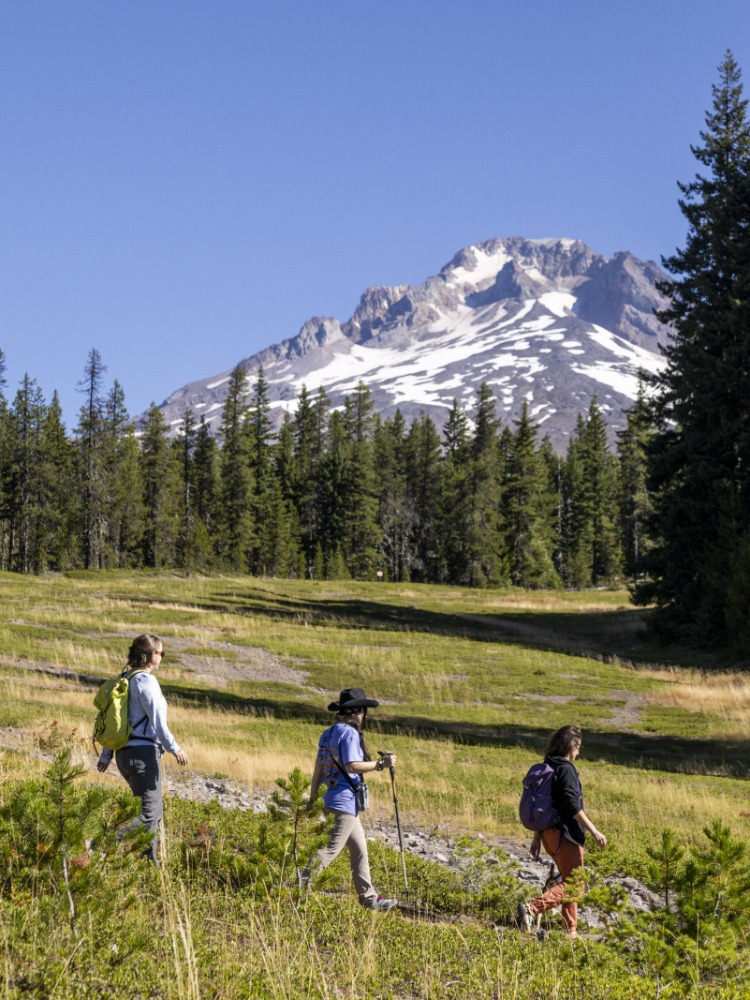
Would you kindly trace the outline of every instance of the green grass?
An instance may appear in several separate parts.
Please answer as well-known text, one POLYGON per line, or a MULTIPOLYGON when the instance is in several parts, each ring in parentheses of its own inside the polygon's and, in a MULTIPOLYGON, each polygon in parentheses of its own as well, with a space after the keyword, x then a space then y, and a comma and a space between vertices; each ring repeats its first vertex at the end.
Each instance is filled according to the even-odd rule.
MULTIPOLYGON (((265 787, 296 765, 310 771, 319 730, 331 720, 325 706, 343 688, 357 683, 382 702, 370 719, 370 747, 387 745, 399 754, 399 797, 403 825, 523 837, 515 816, 521 775, 539 756, 550 731, 570 721, 584 728, 584 751, 579 763, 588 811, 610 840, 605 853, 588 852, 599 872, 644 873, 647 848, 668 824, 683 842, 693 841, 709 818, 720 818, 746 839, 750 834, 748 718, 738 707, 743 696, 694 697, 688 683, 712 684, 691 668, 717 664, 702 652, 655 648, 644 632, 644 612, 632 610, 623 591, 532 593, 405 585, 316 583, 108 572, 41 578, 0 575, 0 726, 0 741, 20 748, 3 752, 2 768, 15 777, 38 772, 39 762, 28 752, 52 718, 68 730, 90 731, 94 684, 122 667, 130 639, 142 630, 160 634, 168 654, 159 678, 169 701, 172 727, 198 770, 265 787), (687 694, 671 702, 665 697, 684 688, 687 694)), ((282 905, 272 913, 241 897, 202 899, 174 872, 174 920, 182 905, 189 908, 191 946, 200 953, 195 982, 175 983, 174 963, 183 931, 165 931, 147 965, 155 996, 231 996, 230 980, 244 996, 329 996, 335 981, 348 996, 653 996, 653 984, 623 971, 614 993, 604 989, 616 962, 605 946, 590 942, 572 958, 565 942, 535 955, 524 942, 484 925, 446 926, 395 921, 379 924, 377 934, 357 908, 317 897, 304 912, 282 905), (341 944, 366 941, 367 959, 359 968, 341 944), (294 951, 295 935, 314 950, 294 951)), ((13 945, 29 969, 30 996, 98 996, 83 986, 75 964, 45 950, 34 902, 23 918, 0 899, 0 949, 13 945)), ((392 816, 388 781, 371 781, 374 814, 392 816)), ((154 919, 155 898, 126 919, 154 919)), ((102 964, 102 945, 90 942, 91 962, 102 964)), ((0 979, 0 998, 16 996, 12 989, 0 979)))

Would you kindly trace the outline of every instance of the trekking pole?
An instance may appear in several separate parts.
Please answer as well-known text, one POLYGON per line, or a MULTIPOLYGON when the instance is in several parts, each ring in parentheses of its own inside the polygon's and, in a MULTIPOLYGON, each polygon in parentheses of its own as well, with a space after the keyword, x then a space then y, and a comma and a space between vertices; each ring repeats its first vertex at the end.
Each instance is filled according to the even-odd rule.
MULTIPOLYGON (((406 868, 405 857, 399 814, 395 774, 395 768, 391 766, 389 769, 391 780, 392 792, 398 836, 399 844, 401 855, 405 894, 408 897, 409 892, 406 868)), ((378 751, 380 757, 387 755, 389 751, 378 751)))

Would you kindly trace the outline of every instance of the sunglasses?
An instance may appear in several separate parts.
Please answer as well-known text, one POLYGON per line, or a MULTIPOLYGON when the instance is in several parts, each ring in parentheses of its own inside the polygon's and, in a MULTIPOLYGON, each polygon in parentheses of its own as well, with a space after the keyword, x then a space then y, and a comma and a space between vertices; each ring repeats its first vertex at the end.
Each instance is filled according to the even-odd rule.
POLYGON ((158 655, 163 659, 165 655, 165 654, 164 650, 155 650, 153 655, 158 655))

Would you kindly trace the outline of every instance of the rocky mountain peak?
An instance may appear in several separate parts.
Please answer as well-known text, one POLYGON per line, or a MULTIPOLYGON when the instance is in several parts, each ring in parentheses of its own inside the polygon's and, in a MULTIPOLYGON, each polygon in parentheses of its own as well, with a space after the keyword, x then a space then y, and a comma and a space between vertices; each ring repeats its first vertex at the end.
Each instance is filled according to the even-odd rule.
MULTIPOLYGON (((367 288, 348 321, 316 316, 305 322, 297 335, 240 361, 251 374, 262 364, 268 384, 273 418, 279 423, 285 411, 293 410, 302 384, 312 392, 323 386, 335 407, 362 381, 369 387, 376 408, 386 418, 400 409, 407 421, 426 412, 441 426, 455 398, 471 413, 480 384, 487 383, 496 395, 498 415, 507 422, 519 416, 525 400, 535 421, 558 449, 564 449, 579 412, 586 409, 596 392, 613 434, 624 425, 623 407, 629 406, 638 391, 638 370, 656 371, 663 363, 658 349, 669 333, 653 313, 667 304, 655 285, 665 277, 654 262, 645 262, 624 251, 606 259, 577 239, 496 238, 460 250, 436 275, 419 284, 367 288)), ((218 430, 229 371, 179 389, 161 405, 168 422, 176 428, 188 405, 218 430)))

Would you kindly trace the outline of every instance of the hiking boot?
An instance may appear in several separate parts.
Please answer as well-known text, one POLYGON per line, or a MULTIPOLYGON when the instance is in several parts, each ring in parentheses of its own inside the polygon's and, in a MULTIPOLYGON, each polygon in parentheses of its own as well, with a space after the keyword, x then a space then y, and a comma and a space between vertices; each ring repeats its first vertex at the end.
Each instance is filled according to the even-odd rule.
POLYGON ((394 908, 398 905, 398 900, 385 898, 379 894, 375 900, 368 900, 362 904, 366 908, 374 911, 383 912, 387 912, 394 908))
POLYGON ((298 875, 298 889, 301 891, 305 891, 309 888, 311 879, 310 870, 309 868, 299 870, 298 875))
POLYGON ((525 903, 519 902, 517 909, 517 919, 520 930, 525 933, 531 934, 533 929, 533 917, 531 912, 525 903))

